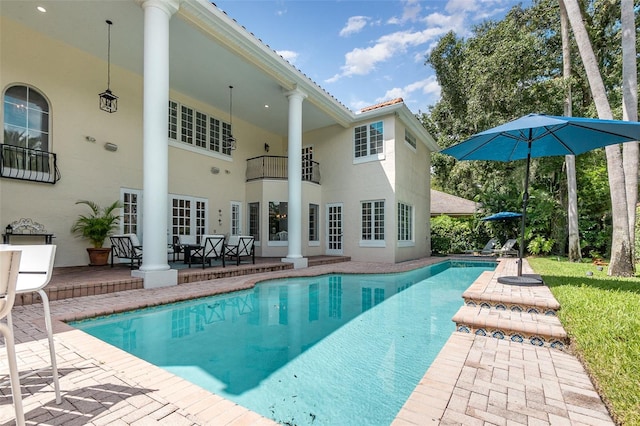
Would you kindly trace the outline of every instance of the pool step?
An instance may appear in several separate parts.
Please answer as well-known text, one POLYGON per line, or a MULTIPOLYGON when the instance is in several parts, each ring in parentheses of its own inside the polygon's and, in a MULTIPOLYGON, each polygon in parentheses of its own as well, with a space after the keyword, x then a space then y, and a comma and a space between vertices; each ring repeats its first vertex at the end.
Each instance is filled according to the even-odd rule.
POLYGON ((462 306, 452 319, 456 325, 456 331, 501 339, 506 339, 516 342, 531 344, 537 346, 545 346, 559 349, 563 349, 569 343, 567 335, 559 320, 556 316, 506 310, 488 309, 478 306, 462 306))

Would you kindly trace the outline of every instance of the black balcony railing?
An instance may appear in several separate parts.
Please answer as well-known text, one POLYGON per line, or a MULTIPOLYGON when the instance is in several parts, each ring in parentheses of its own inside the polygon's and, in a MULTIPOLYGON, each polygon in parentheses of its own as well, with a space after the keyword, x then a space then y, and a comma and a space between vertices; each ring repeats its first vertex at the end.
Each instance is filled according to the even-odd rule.
POLYGON ((61 176, 57 166, 56 154, 54 153, 11 145, 4 144, 0 144, 0 177, 37 182, 54 184, 59 181, 61 176))
MULTIPOLYGON (((247 159, 246 180, 250 181, 262 179, 273 179, 288 180, 288 157, 280 156, 262 156, 247 159)), ((307 160, 302 160, 302 180, 319 184, 320 182, 320 170, 318 162, 307 160)))

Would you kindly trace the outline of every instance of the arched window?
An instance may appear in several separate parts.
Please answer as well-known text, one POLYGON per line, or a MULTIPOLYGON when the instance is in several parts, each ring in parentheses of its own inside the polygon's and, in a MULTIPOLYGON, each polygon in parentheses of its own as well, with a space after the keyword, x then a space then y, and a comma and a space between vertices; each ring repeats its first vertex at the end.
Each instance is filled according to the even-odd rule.
POLYGON ((54 184, 61 178, 57 166, 55 153, 50 152, 50 108, 49 103, 43 94, 34 88, 24 85, 12 85, 5 90, 3 98, 4 109, 3 122, 3 136, 0 154, 0 177, 48 183, 54 184))
POLYGON ((6 89, 4 96, 4 144, 44 151, 49 151, 49 104, 45 97, 36 89, 23 85, 14 85, 6 89))

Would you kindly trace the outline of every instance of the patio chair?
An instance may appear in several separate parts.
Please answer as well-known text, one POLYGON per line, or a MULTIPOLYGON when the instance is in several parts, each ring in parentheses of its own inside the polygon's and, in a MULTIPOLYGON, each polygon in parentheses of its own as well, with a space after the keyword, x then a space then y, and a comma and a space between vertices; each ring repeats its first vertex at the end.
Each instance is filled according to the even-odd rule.
POLYGON ((139 268, 141 264, 142 258, 142 247, 136 234, 130 233, 132 234, 123 234, 110 236, 112 253, 111 260, 111 268, 114 264, 114 258, 117 257, 120 259, 129 260, 131 269, 134 269, 134 262, 137 262, 139 268))
POLYGON ((201 243, 200 247, 192 247, 188 261, 189 268, 190 268, 193 260, 198 258, 201 262, 203 270, 205 267, 205 263, 211 266, 211 261, 214 259, 218 260, 218 259, 222 260, 223 267, 225 266, 224 253, 225 247, 224 243, 225 239, 224 235, 201 235, 201 243))
MULTIPOLYGON (((9 318, 15 299, 17 281, 21 255, 21 251, 14 251, 6 250, 0 252, 0 320, 4 318, 9 318)), ((7 354, 12 395, 14 404, 15 417, 17 425, 24 425, 25 423, 19 375, 16 356, 13 329, 11 325, 0 322, 0 333, 3 336, 7 354)))
POLYGON ((250 256, 252 259, 252 263, 255 264, 255 259, 254 236, 230 236, 228 242, 225 246, 225 256, 231 259, 236 258, 236 264, 239 265, 242 257, 246 257, 250 256))
POLYGON ((467 254, 482 255, 494 255, 493 251, 498 241, 497 239, 493 238, 492 237, 482 249, 466 250, 463 252, 467 254))
MULTIPOLYGON (((37 292, 42 300, 44 312, 45 328, 46 328, 49 348, 52 376, 56 398, 56 404, 62 404, 54 342, 50 309, 48 296, 44 289, 50 281, 52 276, 56 250, 56 245, 16 245, 14 246, 9 246, 11 250, 21 250, 21 254, 19 272, 16 287, 16 295, 27 293, 37 292)), ((40 373, 44 369, 38 369, 21 376, 21 378, 28 377, 40 373)), ((13 329, 11 313, 7 317, 9 327, 13 329)))
POLYGON ((505 242, 505 243, 501 248, 493 250, 493 253, 502 256, 518 255, 519 254, 518 250, 515 250, 514 247, 517 242, 517 239, 510 239, 505 242))
POLYGON ((172 244, 168 244, 168 255, 172 255, 172 258, 173 262, 176 262, 183 251, 182 247, 180 243, 180 239, 178 235, 174 235, 172 239, 172 244))

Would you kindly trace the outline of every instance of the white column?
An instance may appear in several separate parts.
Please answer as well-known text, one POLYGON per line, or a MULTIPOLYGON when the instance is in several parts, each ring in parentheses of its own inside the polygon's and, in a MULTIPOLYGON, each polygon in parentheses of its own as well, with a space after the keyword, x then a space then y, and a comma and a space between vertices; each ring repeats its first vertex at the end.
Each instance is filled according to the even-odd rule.
POLYGON ((288 239, 288 255, 281 261, 294 263, 294 269, 307 267, 307 259, 303 258, 301 253, 302 239, 302 159, 301 155, 302 141, 302 102, 308 96, 297 88, 286 93, 289 103, 288 130, 288 239))
POLYGON ((143 277, 145 289, 177 284, 177 270, 170 270, 167 259, 168 147, 168 139, 167 135, 168 121, 167 111, 169 96, 169 20, 179 7, 179 0, 139 0, 138 3, 144 11, 144 24, 143 141, 143 257, 141 269, 132 271, 132 276, 143 277))

